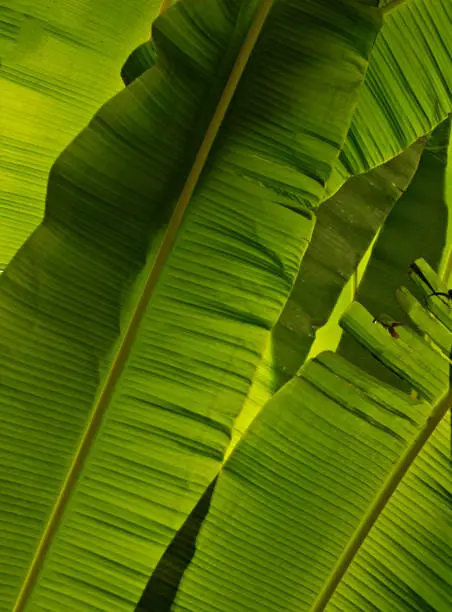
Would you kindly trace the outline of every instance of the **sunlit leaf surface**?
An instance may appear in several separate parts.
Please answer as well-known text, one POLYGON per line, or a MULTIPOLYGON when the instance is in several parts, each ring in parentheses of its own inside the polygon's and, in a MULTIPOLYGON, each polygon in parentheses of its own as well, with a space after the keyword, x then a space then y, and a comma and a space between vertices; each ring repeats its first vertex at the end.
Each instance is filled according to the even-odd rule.
POLYGON ((137 332, 127 329, 129 314, 134 312, 169 218, 254 15, 227 0, 187 0, 168 10, 154 25, 152 37, 157 49, 158 62, 108 102, 57 160, 50 174, 45 219, 0 279, 1 397, 0 461, 5 485, 0 491, 0 525, 4 559, 0 580, 0 605, 11 609, 23 584, 31 610, 46 612, 101 610, 128 611, 137 602, 150 574, 176 533, 220 468, 236 416, 241 410, 270 333, 286 301, 312 231, 314 213, 346 135, 358 97, 372 45, 382 21, 370 3, 322 0, 314 5, 293 0, 278 4, 269 16, 236 93, 137 332), (69 478, 67 505, 60 505, 63 515, 57 526, 48 521, 65 479, 69 478), (128 359, 118 371, 111 365, 119 340, 132 342, 128 359), (38 583, 26 581, 26 573, 37 552, 38 583), (97 401, 104 382, 115 386, 106 405, 97 401), (82 440, 86 461, 70 466, 82 440), (38 547, 41 536, 50 547, 43 564, 38 547), (86 426, 99 420, 101 425, 85 434, 86 426))

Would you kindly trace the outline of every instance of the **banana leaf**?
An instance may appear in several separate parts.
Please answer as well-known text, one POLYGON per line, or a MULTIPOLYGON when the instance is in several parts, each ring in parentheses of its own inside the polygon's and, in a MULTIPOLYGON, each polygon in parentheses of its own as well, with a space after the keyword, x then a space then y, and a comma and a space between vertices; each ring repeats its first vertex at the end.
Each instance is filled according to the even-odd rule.
POLYGON ((162 0, 132 0, 125 2, 106 0, 53 0, 49 2, 30 2, 23 0, 10 0, 2 11, 3 35, 1 40, 2 84, 2 158, 0 164, 1 199, 0 204, 0 270, 4 269, 19 248, 35 229, 43 217, 49 171, 58 156, 91 119, 96 110, 123 87, 118 74, 124 59, 138 44, 149 36, 149 25, 158 13, 162 0))
MULTIPOLYGON (((168 610, 226 611, 245 610, 316 611, 389 610, 427 612, 446 612, 452 608, 452 579, 449 566, 452 555, 452 508, 448 491, 452 475, 448 434, 452 396, 449 382, 451 339, 429 325, 430 342, 413 330, 403 326, 395 339, 382 324, 372 324, 372 315, 362 306, 355 303, 343 319, 344 328, 418 389, 422 397, 416 398, 380 381, 338 355, 326 352, 303 366, 298 375, 273 396, 238 443, 219 476, 194 551, 168 610), (442 344, 444 351, 433 350, 433 343, 442 344)), ((424 322, 432 317, 418 301, 415 318, 418 330, 425 331, 419 315, 423 309, 424 322)), ((160 608, 141 608, 142 612, 160 608)))
POLYGON ((234 424, 231 443, 227 451, 228 455, 261 409, 274 393, 294 376, 308 356, 320 329, 327 330, 330 343, 336 308, 340 308, 337 319, 354 299, 353 291, 349 297, 343 294, 347 284, 357 273, 357 266, 395 203, 407 188, 417 168, 427 139, 423 138, 405 152, 378 168, 352 178, 333 196, 321 205, 317 213, 314 231, 290 295, 268 341, 266 348, 256 372, 247 398, 239 415, 234 424))
MULTIPOLYGON (((2 202, 0 209, 0 270, 4 269, 18 249, 43 218, 47 174, 56 157, 88 122, 98 106, 119 90, 118 68, 133 48, 148 38, 148 29, 159 8, 166 9, 171 5, 171 0, 112 4, 103 0, 70 2, 66 0, 31 5, 22 1, 7 8, 4 13, 6 35, 3 40, 2 59, 5 81, 3 96, 4 145, 5 155, 1 170, 2 202)), ((450 0, 411 0, 405 4, 395 2, 396 8, 387 15, 382 33, 377 40, 364 90, 339 163, 328 182, 326 198, 336 192, 348 177, 381 164, 400 153, 422 135, 432 130, 451 110, 450 78, 452 67, 449 50, 452 44, 450 22, 452 18, 450 0)), ((248 0, 249 11, 254 9, 256 0, 248 0)))
POLYGON ((346 135, 367 67, 367 59, 382 21, 379 11, 368 2, 322 0, 315 3, 289 0, 275 4, 259 3, 256 15, 226 0, 186 0, 173 6, 154 23, 152 38, 157 50, 157 63, 108 102, 56 161, 50 173, 44 221, 20 250, 0 279, 1 343, 0 431, 2 572, 0 576, 0 603, 6 609, 54 612, 94 609, 131 610, 164 551, 219 470, 234 421, 245 400, 268 337, 288 297, 312 231, 313 216, 346 135), (221 120, 216 107, 235 94, 205 166, 199 160, 213 115, 217 126, 221 120), (178 232, 166 230, 174 208, 190 201, 178 232), (241 73, 234 65, 247 68, 235 89, 230 85, 241 73), (238 62, 234 54, 247 37, 238 62))
POLYGON ((121 70, 121 77, 126 85, 128 85, 150 68, 157 62, 157 52, 155 46, 151 40, 141 44, 141 45, 131 53, 121 70))
POLYGON ((356 272, 358 264, 393 207, 409 186, 418 166, 426 141, 422 139, 403 153, 385 164, 366 173, 358 175, 347 181, 342 188, 319 208, 314 232, 292 291, 279 320, 272 333, 274 360, 278 367, 274 391, 294 376, 305 360, 313 343, 316 331, 327 323, 345 285, 356 272))
MULTIPOLYGON (((377 315, 386 313, 396 321, 407 325, 409 318, 399 304, 395 294, 396 290, 404 281, 411 262, 420 257, 426 259, 435 272, 445 269, 450 250, 450 241, 448 241, 448 229, 452 207, 452 200, 446 190, 447 174, 447 152, 450 141, 451 127, 451 118, 447 118, 433 133, 428 142, 413 180, 408 188, 390 212, 375 244, 364 275, 357 292, 357 299, 369 310, 377 315)), ((406 384, 397 381, 387 370, 380 367, 369 355, 367 351, 363 351, 351 336, 344 336, 339 345, 339 353, 350 361, 366 369, 372 374, 392 384, 400 384, 402 388, 407 389, 406 384)))
POLYGON ((327 187, 327 195, 332 196, 348 177, 375 167, 397 155, 421 136, 431 132, 452 111, 452 27, 452 3, 448 0, 393 0, 384 4, 385 16, 384 25, 373 49, 370 66, 344 147, 327 187))
MULTIPOLYGON (((396 0, 392 2, 379 2, 386 11, 384 25, 376 41, 371 57, 371 62, 347 138, 327 187, 326 197, 331 197, 351 176, 365 172, 377 167, 400 154, 420 137, 429 133, 451 112, 452 106, 452 59, 449 51, 452 45, 452 10, 449 0, 438 0, 434 5, 428 0, 396 0), (420 23, 424 26, 420 32, 420 23)), ((152 66, 154 62, 153 55, 145 52, 149 42, 135 50, 140 56, 141 70, 152 66)))

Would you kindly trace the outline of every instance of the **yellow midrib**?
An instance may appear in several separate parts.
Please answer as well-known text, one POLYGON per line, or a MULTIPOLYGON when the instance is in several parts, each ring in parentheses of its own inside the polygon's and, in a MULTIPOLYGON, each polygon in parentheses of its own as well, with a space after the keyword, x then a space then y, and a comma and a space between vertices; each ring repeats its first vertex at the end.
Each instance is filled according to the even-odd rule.
POLYGON ((159 11, 159 15, 161 15, 172 5, 173 1, 174 0, 162 0, 162 2, 159 11))
POLYGON ((408 470, 439 423, 445 415, 452 402, 452 390, 449 389, 435 407, 419 433, 397 463, 380 491, 371 507, 366 514, 346 547, 312 607, 310 612, 319 612, 323 611, 333 595, 368 534, 382 512, 408 470))
MULTIPOLYGON (((138 328, 154 290, 162 269, 166 261, 185 212, 205 164, 214 141, 244 70, 273 4, 273 0, 261 0, 244 42, 238 55, 207 130, 204 138, 178 200, 153 266, 114 360, 110 371, 92 413, 91 419, 82 439, 36 551, 12 612, 22 612, 33 590, 38 574, 55 532, 59 521, 63 514, 71 492, 76 482, 111 397, 117 381, 123 369, 136 336, 138 328)), ((161 11, 170 5, 169 0, 164 0, 161 11)))

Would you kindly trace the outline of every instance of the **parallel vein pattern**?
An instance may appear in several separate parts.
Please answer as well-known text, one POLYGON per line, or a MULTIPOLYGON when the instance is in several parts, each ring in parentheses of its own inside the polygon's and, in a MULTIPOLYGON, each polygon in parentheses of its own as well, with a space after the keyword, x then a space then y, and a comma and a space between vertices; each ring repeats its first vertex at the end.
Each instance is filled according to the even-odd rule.
POLYGON ((452 111, 452 3, 448 0, 408 0, 387 16, 372 52, 371 61, 359 102, 347 139, 338 164, 328 186, 328 193, 334 193, 348 176, 365 171, 380 164, 397 155, 421 136, 429 132, 452 111))
MULTIPOLYGON (((298 0, 280 2, 270 15, 187 212, 101 426, 59 527, 27 607, 34 612, 102 610, 128 611, 138 601, 147 577, 219 468, 234 421, 245 400, 268 335, 284 306, 312 230, 311 209, 317 206, 348 129, 372 45, 382 21, 369 3, 329 0, 300 7, 298 0)), ((50 177, 45 220, 0 280, 0 336, 5 345, 1 366, 0 418, 15 424, 0 442, 2 477, 14 466, 17 476, 0 495, 0 516, 6 568, 0 578, 0 609, 11 610, 97 397, 99 385, 108 372, 118 336, 134 306, 199 143, 253 15, 226 0, 187 0, 176 4, 153 25, 153 40, 157 48, 158 62, 100 110, 88 127, 55 162, 50 177), (30 436, 29 414, 47 422, 30 436), (63 431, 60 412, 76 425, 63 431), (24 465, 21 451, 27 441, 30 462, 24 465), (11 521, 11 507, 20 508, 11 521)))
MULTIPOLYGON (((336 354, 324 353, 304 366, 297 377, 284 386, 266 405, 233 451, 218 479, 208 515, 199 534, 194 556, 183 577, 172 611, 286 610, 295 612, 327 609, 341 612, 396 609, 405 612, 447 612, 452 606, 450 563, 452 556, 452 507, 450 503, 450 417, 443 416, 450 405, 450 360, 452 320, 448 306, 438 300, 431 301, 431 311, 443 313, 444 326, 430 317, 405 291, 402 299, 420 332, 429 331, 429 341, 403 326, 396 340, 382 324, 373 325, 371 315, 356 303, 344 319, 343 326, 387 365, 412 384, 426 399, 419 399, 382 383, 336 354), (344 555, 357 533, 364 534, 348 558, 344 555), (373 510, 377 519, 370 532, 364 529, 373 510), (386 507, 379 503, 384 490, 392 492, 386 507), (340 572, 342 562, 352 560, 346 573, 340 572), (407 471, 402 470, 401 457, 407 457, 407 471), (435 413, 442 419, 435 431, 435 413), (339 584, 333 579, 338 569, 339 584), (398 488, 388 488, 392 480, 398 488)), ((421 259, 413 270, 425 294, 430 287, 442 289, 434 272, 421 259)))
POLYGON ((198 539, 197 552, 183 579, 174 610, 224 611, 237 610, 309 610, 334 566, 339 555, 350 538, 401 452, 410 444, 430 410, 430 404, 412 400, 407 396, 380 385, 334 354, 325 354, 307 365, 301 377, 294 379, 272 398, 235 450, 220 476, 214 495, 210 512, 198 539))
POLYGON ((27 0, 15 0, 2 9, 0 25, 1 31, 2 117, 2 155, 0 161, 0 269, 4 269, 23 243, 37 227, 43 216, 49 170, 60 153, 89 121, 97 108, 123 87, 118 73, 124 60, 133 48, 149 36, 149 25, 157 15, 161 0, 131 0, 126 5, 120 0, 95 0, 56 0, 52 2, 31 2, 27 0))

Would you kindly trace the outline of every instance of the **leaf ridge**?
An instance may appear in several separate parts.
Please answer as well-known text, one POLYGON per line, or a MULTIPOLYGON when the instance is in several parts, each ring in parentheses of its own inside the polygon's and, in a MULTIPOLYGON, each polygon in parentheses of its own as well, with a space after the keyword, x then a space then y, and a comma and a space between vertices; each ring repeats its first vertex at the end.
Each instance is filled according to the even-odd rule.
POLYGON ((397 463, 366 514, 347 545, 319 595, 311 608, 311 612, 320 612, 324 610, 371 529, 377 520, 408 470, 452 404, 452 390, 448 389, 438 402, 419 433, 397 463))
MULTIPOLYGON (((111 398, 117 381, 123 370, 139 326, 156 286, 162 269, 167 259, 186 210, 194 191, 227 110, 268 15, 273 4, 273 0, 261 0, 219 100, 178 200, 151 270, 135 309, 129 321, 121 343, 117 351, 110 369, 92 412, 92 416, 86 429, 51 514, 14 606, 13 612, 22 612, 32 592, 40 569, 69 498, 111 398)), ((161 11, 169 4, 164 0, 161 11)))

